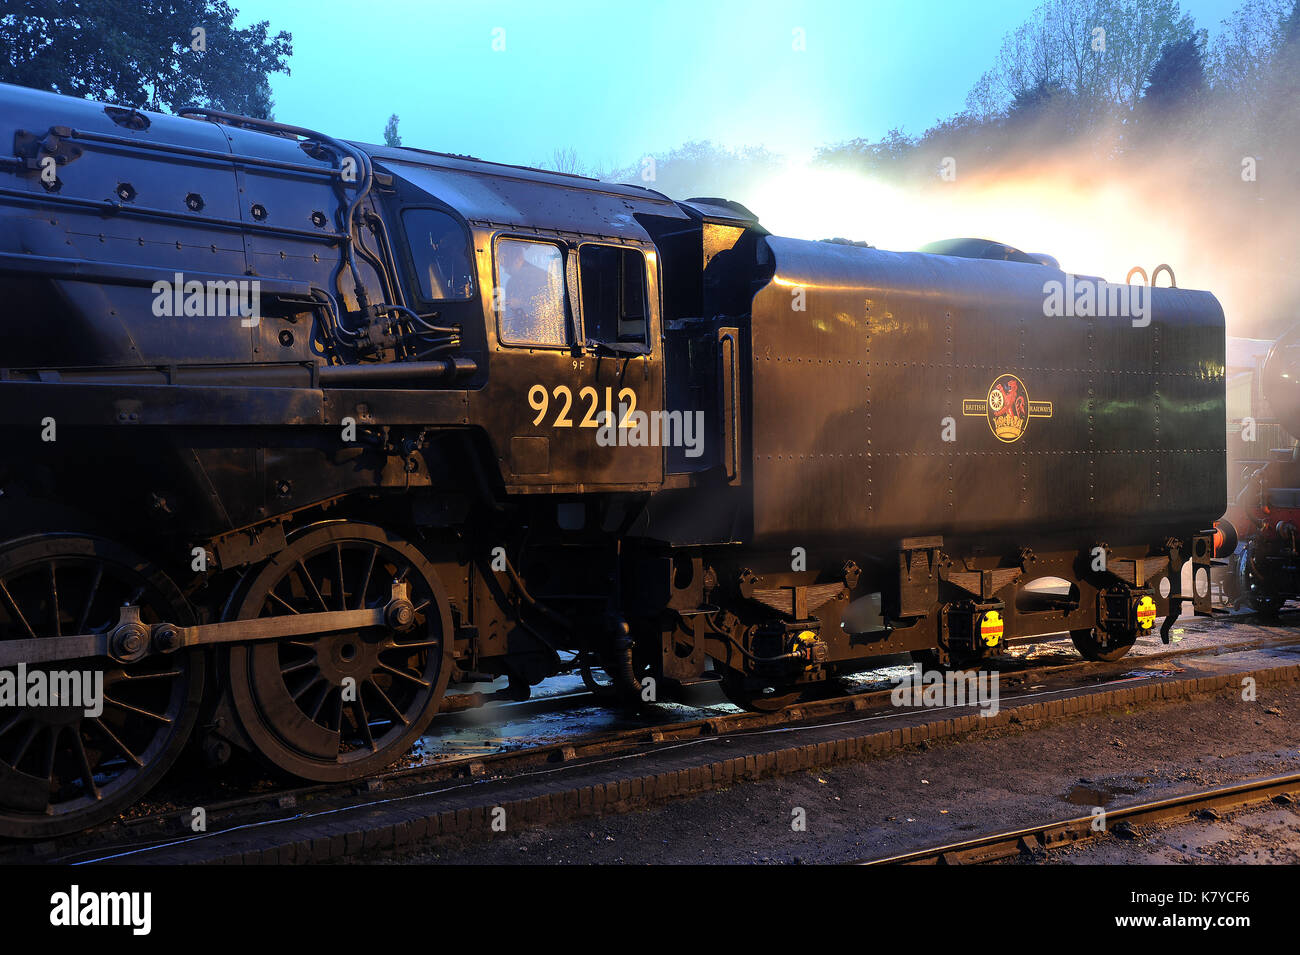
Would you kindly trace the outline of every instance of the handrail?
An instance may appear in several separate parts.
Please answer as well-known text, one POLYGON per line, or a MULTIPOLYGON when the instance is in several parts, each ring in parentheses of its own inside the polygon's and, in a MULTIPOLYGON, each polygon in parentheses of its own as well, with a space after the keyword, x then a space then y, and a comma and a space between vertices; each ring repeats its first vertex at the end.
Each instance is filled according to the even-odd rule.
POLYGON ((213 122, 256 131, 286 134, 328 145, 342 155, 352 158, 363 175, 355 196, 348 203, 342 192, 347 180, 340 175, 340 197, 345 203, 342 226, 343 242, 343 264, 348 267, 353 277, 354 291, 361 309, 368 305, 366 291, 355 263, 354 246, 354 224, 356 210, 369 193, 374 181, 373 167, 365 152, 341 140, 307 128, 195 106, 178 109, 178 115, 188 118, 202 118, 213 122))

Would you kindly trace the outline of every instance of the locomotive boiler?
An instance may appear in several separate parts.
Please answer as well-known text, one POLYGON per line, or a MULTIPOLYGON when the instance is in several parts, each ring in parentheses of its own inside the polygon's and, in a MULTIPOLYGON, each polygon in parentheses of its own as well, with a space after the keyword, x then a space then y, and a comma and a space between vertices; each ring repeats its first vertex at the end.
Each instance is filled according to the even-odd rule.
POLYGON ((0 676, 65 692, 0 700, 0 835, 67 833, 118 813, 155 783, 190 741, 214 763, 247 750, 282 772, 321 782, 362 777, 404 756, 438 711, 468 699, 453 688, 500 679, 515 698, 559 671, 606 672, 611 695, 640 704, 713 680, 739 705, 775 709, 882 655, 911 651, 937 666, 967 666, 1021 638, 1068 631, 1088 659, 1115 660, 1162 618, 1209 610, 1210 529, 1224 502, 1224 317, 1210 293, 1163 288, 1150 291, 1144 318, 1052 314, 1049 287, 1100 282, 1062 273, 1051 260, 997 261, 778 238, 739 203, 709 197, 678 202, 649 189, 427 151, 350 143, 304 128, 195 108, 172 117, 0 85, 0 258, 0 676), (99 709, 69 695, 82 674, 102 681, 99 709), (1179 589, 1185 563, 1193 563, 1193 593, 1179 589))

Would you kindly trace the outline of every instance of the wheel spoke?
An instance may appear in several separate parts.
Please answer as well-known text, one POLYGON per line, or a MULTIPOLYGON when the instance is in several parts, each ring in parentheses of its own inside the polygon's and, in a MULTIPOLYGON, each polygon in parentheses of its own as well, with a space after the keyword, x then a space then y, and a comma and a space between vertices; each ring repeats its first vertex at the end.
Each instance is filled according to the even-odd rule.
POLYGON ((46 750, 45 777, 49 779, 52 784, 56 783, 55 776, 55 763, 59 736, 61 735, 62 727, 48 727, 49 742, 46 750))
POLYGON ((318 682, 323 685, 321 691, 309 715, 313 722, 319 722, 318 717, 326 702, 331 696, 333 692, 333 687, 322 678, 318 682))
POLYGON ((127 760, 131 762, 138 769, 143 768, 143 763, 117 736, 102 720, 96 717, 90 717, 87 721, 99 730, 127 760))
POLYGON ((360 721, 359 727, 363 734, 366 741, 372 752, 378 751, 368 721, 368 716, 360 697, 359 686, 358 688, 358 698, 351 704, 353 711, 354 717, 359 715, 360 721))
POLYGON ((340 610, 346 610, 347 608, 344 576, 342 546, 336 542, 335 547, 339 593, 338 597, 340 610))
POLYGON ((82 610, 78 619, 74 634, 85 634, 94 601, 103 577, 104 569, 102 564, 96 563, 94 571, 94 575, 82 610))
POLYGON ((94 776, 86 749, 79 730, 75 725, 68 729, 74 739, 83 779, 88 790, 97 801, 101 798, 100 792, 94 781, 94 776))
POLYGON ((397 676, 424 687, 429 687, 431 683, 410 673, 396 668, 380 660, 378 663, 381 668, 397 676))
POLYGON ((373 570, 378 554, 379 550, 377 546, 371 545, 368 561, 358 593, 358 597, 355 609, 360 610, 365 609, 365 601, 373 570))
POLYGON ((283 676, 315 665, 315 659, 310 658, 300 662, 281 666, 280 671, 283 676))
POLYGON ((324 679, 318 672, 313 678, 305 683, 297 692, 292 694, 292 698, 296 702, 304 696, 308 691, 324 682, 324 679))
POLYGON ((8 603, 16 618, 31 637, 36 638, 36 634, 26 619, 18 605, 10 593, 3 580, 0 580, 0 592, 8 603))
POLYGON ((395 717, 405 725, 409 726, 409 721, 404 714, 391 700, 379 685, 372 678, 367 678, 364 684, 370 686, 373 692, 375 692, 395 717))
POLYGON ((56 575, 56 562, 52 561, 48 564, 51 604, 51 613, 54 633, 55 637, 62 636, 59 603, 59 596, 56 575))
POLYGON ((165 714, 159 714, 109 697, 105 694, 103 700, 104 703, 163 724, 170 724, 172 721, 171 717, 165 714))
POLYGON ((334 720, 331 728, 335 733, 339 734, 341 744, 342 724, 342 720, 344 708, 344 704, 341 691, 338 693, 337 704, 334 711, 334 720))
POLYGON ((299 615, 299 611, 272 590, 268 592, 269 599, 274 600, 286 609, 292 614, 299 615))
POLYGON ((31 744, 40 731, 41 726, 34 721, 31 724, 25 737, 19 746, 10 763, 16 768, 29 749, 31 744))
POLYGON ((310 575, 302 559, 298 559, 297 564, 301 575, 310 587, 311 591, 314 595, 324 611, 329 612, 329 608, 319 589, 310 575))

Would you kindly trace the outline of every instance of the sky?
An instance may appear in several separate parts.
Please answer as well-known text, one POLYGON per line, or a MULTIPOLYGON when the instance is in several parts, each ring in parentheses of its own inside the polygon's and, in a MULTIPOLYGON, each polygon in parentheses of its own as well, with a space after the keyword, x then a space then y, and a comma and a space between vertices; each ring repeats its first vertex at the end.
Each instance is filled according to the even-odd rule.
MULTIPOLYGON (((272 76, 276 119, 354 140, 380 142, 388 115, 398 113, 403 144, 523 165, 548 161, 556 149, 572 148, 586 167, 607 170, 626 167, 696 139, 731 147, 761 146, 792 159, 807 159, 817 147, 858 137, 876 139, 895 126, 913 134, 962 109, 969 88, 993 62, 1004 36, 1027 18, 1040 0, 605 0, 455 0, 234 0, 240 26, 264 19, 293 35, 291 75, 272 76)), ((1241 0, 1184 0, 1182 7, 1213 35, 1241 0)))

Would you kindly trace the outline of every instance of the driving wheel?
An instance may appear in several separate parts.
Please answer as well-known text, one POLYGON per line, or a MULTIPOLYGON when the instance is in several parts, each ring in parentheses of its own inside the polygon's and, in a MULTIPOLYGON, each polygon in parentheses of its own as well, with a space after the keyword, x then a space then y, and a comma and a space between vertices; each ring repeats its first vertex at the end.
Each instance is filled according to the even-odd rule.
POLYGON ((435 715, 449 679, 452 632, 449 601, 429 561, 417 548, 377 526, 347 522, 313 525, 290 539, 289 546, 242 584, 229 617, 244 619, 334 611, 384 608, 391 599, 394 580, 405 583, 415 611, 413 623, 401 630, 380 626, 231 647, 228 660, 232 700, 241 723, 260 755, 280 770, 313 781, 343 781, 381 770, 406 754, 435 715))
MULTIPOLYGON (((153 655, 125 666, 103 657, 0 669, 0 837, 47 838, 84 829, 121 813, 146 794, 174 762, 194 726, 202 696, 204 671, 202 650, 153 655)), ((0 545, 0 642, 107 632, 118 625, 122 606, 135 605, 145 626, 164 621, 187 627, 194 622, 178 588, 161 570, 115 542, 97 537, 60 533, 20 538, 0 545)))

